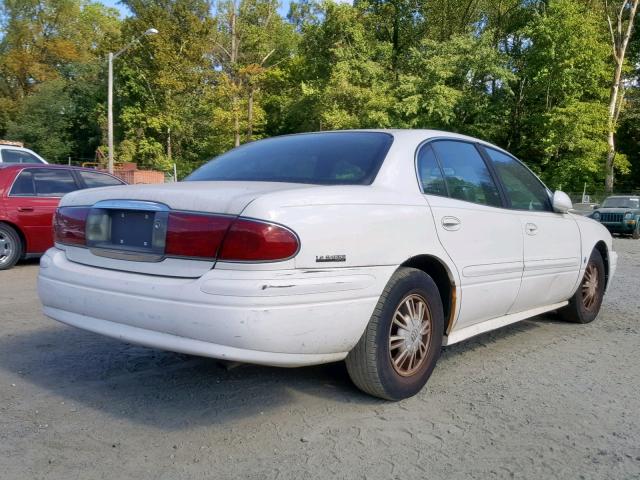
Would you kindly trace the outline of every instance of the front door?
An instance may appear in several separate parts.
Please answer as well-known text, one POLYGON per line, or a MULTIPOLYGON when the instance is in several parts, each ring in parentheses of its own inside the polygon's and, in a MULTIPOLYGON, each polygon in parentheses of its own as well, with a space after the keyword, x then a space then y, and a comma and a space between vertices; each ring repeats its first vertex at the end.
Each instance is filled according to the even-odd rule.
POLYGON ((521 225, 517 213, 503 208, 502 199, 493 177, 475 145, 469 142, 449 140, 436 140, 423 146, 418 155, 418 169, 424 194, 431 208, 439 240, 457 268, 461 282, 459 295, 460 311, 455 324, 456 329, 505 315, 515 301, 521 282, 523 266, 523 242, 521 225))
POLYGON ((549 192, 539 180, 520 162, 502 152, 489 148, 484 148, 502 182, 510 207, 519 217, 524 240, 524 268, 521 288, 516 300, 510 310, 511 314, 564 301, 571 296, 579 274, 581 254, 581 242, 579 229, 576 222, 571 215, 553 212, 549 192))

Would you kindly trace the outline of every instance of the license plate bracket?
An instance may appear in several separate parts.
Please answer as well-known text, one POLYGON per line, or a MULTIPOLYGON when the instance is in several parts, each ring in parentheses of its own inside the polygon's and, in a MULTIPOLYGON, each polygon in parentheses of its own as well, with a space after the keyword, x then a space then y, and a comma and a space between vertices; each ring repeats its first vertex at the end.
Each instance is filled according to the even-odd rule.
POLYGON ((153 202, 133 201, 105 201, 96 203, 90 211, 87 219, 86 234, 87 246, 94 255, 131 261, 157 262, 164 259, 164 255, 169 209, 164 205, 153 202))

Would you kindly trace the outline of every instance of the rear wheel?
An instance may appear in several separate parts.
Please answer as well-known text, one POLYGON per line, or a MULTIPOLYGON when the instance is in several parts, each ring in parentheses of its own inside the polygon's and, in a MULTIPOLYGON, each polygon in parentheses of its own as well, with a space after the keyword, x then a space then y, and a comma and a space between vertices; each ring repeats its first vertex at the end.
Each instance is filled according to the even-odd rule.
POLYGON ((392 277, 384 291, 362 337, 347 357, 346 364, 350 377, 357 387, 371 395, 389 400, 398 400, 412 396, 419 392, 426 383, 436 365, 441 349, 444 323, 442 303, 437 286, 428 274, 414 268, 401 268, 392 277))
POLYGON ((640 239, 640 219, 638 219, 636 223, 636 226, 634 230, 633 229, 632 238, 635 239, 640 239))
POLYGON ((560 316, 565 320, 570 322, 583 324, 592 322, 597 316, 601 306, 604 294, 606 278, 605 277, 605 268, 602 256, 598 250, 594 249, 587 264, 583 278, 578 289, 570 300, 568 305, 559 311, 560 316))
POLYGON ((20 237, 14 228, 6 224, 0 223, 0 270, 9 269, 15 265, 22 255, 23 246, 20 237))

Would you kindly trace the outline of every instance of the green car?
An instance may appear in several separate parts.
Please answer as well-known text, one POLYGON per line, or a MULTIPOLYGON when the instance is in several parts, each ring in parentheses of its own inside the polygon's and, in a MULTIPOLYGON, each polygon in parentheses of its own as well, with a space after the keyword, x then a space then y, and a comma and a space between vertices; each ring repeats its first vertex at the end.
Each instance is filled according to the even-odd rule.
POLYGON ((600 206, 589 216, 601 223, 612 233, 627 234, 631 235, 635 239, 640 239, 640 196, 612 196, 605 199, 601 206, 600 206))

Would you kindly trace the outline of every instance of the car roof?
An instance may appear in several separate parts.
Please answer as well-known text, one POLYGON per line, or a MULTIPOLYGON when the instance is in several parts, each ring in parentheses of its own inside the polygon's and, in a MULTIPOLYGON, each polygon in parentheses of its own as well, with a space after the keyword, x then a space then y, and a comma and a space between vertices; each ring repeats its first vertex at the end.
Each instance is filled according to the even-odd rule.
POLYGON ((46 164, 38 163, 0 163, 0 170, 20 170, 26 168, 46 168, 63 169, 67 169, 81 171, 89 171, 99 173, 109 173, 98 170, 89 168, 72 166, 66 165, 46 164))
POLYGON ((304 132, 289 134, 290 135, 320 134, 342 132, 348 133, 359 132, 384 133, 392 136, 394 139, 416 143, 420 143, 429 140, 438 139, 461 140, 480 144, 507 154, 513 156, 511 153, 504 149, 483 139, 462 134, 448 131, 433 129, 413 129, 390 128, 386 129, 355 129, 333 130, 304 132))

